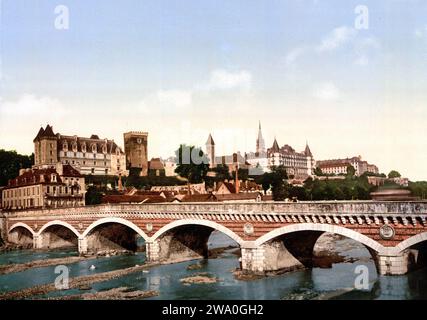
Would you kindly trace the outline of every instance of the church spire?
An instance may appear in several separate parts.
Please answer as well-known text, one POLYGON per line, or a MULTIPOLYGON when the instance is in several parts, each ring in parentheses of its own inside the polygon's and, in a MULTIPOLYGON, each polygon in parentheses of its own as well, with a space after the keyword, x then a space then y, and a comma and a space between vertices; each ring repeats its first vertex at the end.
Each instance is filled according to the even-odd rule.
POLYGON ((258 156, 264 154, 265 154, 266 150, 265 149, 265 143, 264 139, 262 135, 261 124, 260 120, 259 123, 258 137, 256 141, 256 154, 257 152, 258 156))

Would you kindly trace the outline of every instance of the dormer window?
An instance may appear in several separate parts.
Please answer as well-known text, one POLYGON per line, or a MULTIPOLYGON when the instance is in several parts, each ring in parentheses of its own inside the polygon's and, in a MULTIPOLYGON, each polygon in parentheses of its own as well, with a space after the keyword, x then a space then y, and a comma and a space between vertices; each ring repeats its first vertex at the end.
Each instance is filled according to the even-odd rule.
POLYGON ((92 152, 95 153, 97 152, 97 149, 96 144, 93 144, 92 147, 92 152))
POLYGON ((51 182, 57 182, 56 177, 55 173, 54 175, 53 173, 51 176, 51 182))
POLYGON ((84 142, 81 146, 81 151, 84 153, 86 153, 86 145, 84 142))
POLYGON ((105 155, 107 152, 107 145, 104 144, 102 148, 102 151, 105 155))
POLYGON ((68 151, 68 146, 67 142, 64 142, 63 145, 63 151, 66 152, 68 151))
POLYGON ((72 145, 72 150, 73 152, 77 152, 77 144, 75 141, 72 145))
POLYGON ((119 156, 120 154, 120 150, 117 146, 116 151, 116 155, 119 156))

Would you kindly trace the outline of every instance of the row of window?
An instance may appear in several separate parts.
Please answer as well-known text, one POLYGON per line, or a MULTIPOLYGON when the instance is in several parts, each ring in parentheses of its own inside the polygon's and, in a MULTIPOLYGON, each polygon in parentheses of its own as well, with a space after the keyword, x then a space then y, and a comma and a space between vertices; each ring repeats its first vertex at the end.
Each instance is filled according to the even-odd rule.
POLYGON ((40 190, 41 186, 36 186, 25 187, 13 189, 3 191, 3 197, 6 198, 20 197, 23 196, 40 195, 40 190))
MULTIPOLYGON (((80 161, 70 160, 72 161, 68 160, 63 160, 62 163, 65 164, 70 164, 75 165, 75 164, 79 165, 81 164, 80 161)), ((93 161, 93 165, 95 166, 97 165, 97 161, 93 161)), ((86 161, 82 161, 82 165, 86 165, 86 161)), ((107 162, 105 160, 103 166, 107 166, 107 162)), ((99 165, 102 162, 98 162, 99 165)))
MULTIPOLYGON (((65 152, 68 152, 68 144, 66 141, 62 146, 62 150, 65 152)), ((72 146, 71 150, 75 153, 76 153, 78 149, 77 147, 77 143, 73 143, 72 146)), ((84 142, 81 146, 81 150, 84 154, 85 153, 87 152, 86 144, 84 142)), ((97 145, 95 144, 94 143, 91 147, 92 154, 93 153, 97 153, 97 145)), ((102 147, 102 153, 106 154, 107 152, 107 147, 108 146, 104 145, 102 147)), ((116 148, 115 153, 118 155, 120 155, 120 149, 118 148, 116 148)))

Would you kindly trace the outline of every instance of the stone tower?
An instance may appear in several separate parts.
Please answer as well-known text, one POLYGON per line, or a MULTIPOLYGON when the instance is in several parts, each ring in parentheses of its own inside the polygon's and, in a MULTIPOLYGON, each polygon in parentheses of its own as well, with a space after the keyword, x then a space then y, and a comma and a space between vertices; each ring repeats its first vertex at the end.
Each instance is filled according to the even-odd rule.
POLYGON ((265 142, 263 137, 262 135, 261 124, 259 121, 259 126, 258 137, 256 143, 256 153, 258 157, 265 155, 266 151, 265 146, 265 142))
POLYGON ((211 135, 210 133, 207 141, 206 144, 206 152, 209 159, 210 167, 215 167, 215 143, 211 135))
POLYGON ((58 161, 58 151, 57 147, 58 143, 57 142, 58 140, 56 135, 54 134, 52 126, 47 125, 45 129, 41 127, 37 135, 33 140, 34 144, 34 153, 35 157, 34 161, 36 166, 47 165, 55 165, 58 161))
POLYGON ((148 154, 147 150, 148 134, 147 132, 137 132, 133 131, 131 132, 124 133, 124 142, 126 158, 126 169, 136 168, 141 169, 140 176, 146 176, 148 173, 148 154))
POLYGON ((304 152, 305 155, 307 160, 307 172, 308 176, 312 176, 314 172, 314 167, 315 161, 312 153, 308 145, 308 142, 306 142, 306 146, 304 152))

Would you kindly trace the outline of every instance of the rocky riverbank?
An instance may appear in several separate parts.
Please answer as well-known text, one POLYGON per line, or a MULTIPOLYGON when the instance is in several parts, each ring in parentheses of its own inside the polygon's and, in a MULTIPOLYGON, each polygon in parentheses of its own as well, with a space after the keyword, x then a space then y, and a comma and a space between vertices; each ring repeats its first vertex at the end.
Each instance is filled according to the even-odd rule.
POLYGON ((0 253, 12 251, 17 250, 24 250, 33 248, 33 246, 34 245, 30 244, 23 245, 21 244, 4 243, 0 245, 0 253))
MULTIPOLYGON (((123 269, 100 273, 92 275, 88 275, 71 278, 69 280, 69 289, 80 288, 88 287, 94 283, 106 281, 118 278, 129 274, 138 272, 142 272, 148 268, 153 266, 156 264, 145 264, 147 265, 131 267, 123 269)), ((40 285, 18 291, 8 292, 0 294, 0 300, 25 299, 31 298, 31 297, 44 295, 54 291, 58 290, 53 283, 48 283, 50 284, 40 285)))
POLYGON ((121 287, 115 288, 109 290, 92 293, 86 293, 78 295, 73 295, 53 298, 50 300, 134 300, 147 298, 159 295, 159 292, 154 290, 145 291, 137 290, 133 290, 127 287, 121 287))
POLYGON ((33 268, 37 268, 58 265, 65 265, 74 263, 85 260, 95 259, 96 257, 92 256, 86 257, 81 256, 77 257, 72 256, 74 257, 56 258, 52 259, 38 260, 27 262, 28 263, 18 264, 0 265, 0 275, 8 274, 10 273, 21 272, 33 268))
POLYGON ((186 284, 210 284, 215 283, 219 280, 215 277, 214 277, 207 273, 200 273, 193 276, 188 277, 180 279, 181 283, 186 284))

